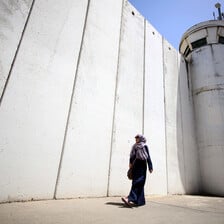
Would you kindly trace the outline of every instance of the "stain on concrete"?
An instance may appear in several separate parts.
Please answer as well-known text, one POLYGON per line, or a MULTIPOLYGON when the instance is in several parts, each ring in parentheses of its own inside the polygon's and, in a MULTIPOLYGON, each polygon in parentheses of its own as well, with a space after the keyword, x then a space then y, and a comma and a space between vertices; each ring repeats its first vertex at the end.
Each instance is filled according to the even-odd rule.
POLYGON ((222 90, 220 91, 224 90, 224 84, 221 85, 207 86, 199 88, 199 89, 194 90, 193 94, 196 95, 198 95, 205 92, 212 91, 218 91, 222 90))

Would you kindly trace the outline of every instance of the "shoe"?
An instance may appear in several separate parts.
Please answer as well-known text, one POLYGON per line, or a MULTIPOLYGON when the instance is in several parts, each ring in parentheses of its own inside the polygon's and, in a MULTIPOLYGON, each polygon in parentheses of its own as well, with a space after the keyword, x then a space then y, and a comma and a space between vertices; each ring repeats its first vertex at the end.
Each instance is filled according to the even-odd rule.
POLYGON ((121 199, 127 206, 131 207, 131 203, 129 203, 128 198, 124 197, 121 198, 121 199))
POLYGON ((131 201, 128 203, 133 207, 137 207, 139 206, 135 203, 131 201))

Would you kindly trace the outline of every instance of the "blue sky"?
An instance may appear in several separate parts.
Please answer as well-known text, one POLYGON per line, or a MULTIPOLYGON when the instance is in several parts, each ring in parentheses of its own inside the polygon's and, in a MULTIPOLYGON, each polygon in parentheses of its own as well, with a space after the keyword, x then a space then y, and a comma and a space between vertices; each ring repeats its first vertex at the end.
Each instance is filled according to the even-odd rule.
POLYGON ((224 0, 184 0, 186 1, 180 0, 128 0, 155 28, 171 45, 178 49, 181 38, 183 34, 187 29, 196 24, 201 22, 214 19, 213 12, 218 16, 218 12, 214 5, 218 2, 222 5, 222 13, 224 10, 224 0))

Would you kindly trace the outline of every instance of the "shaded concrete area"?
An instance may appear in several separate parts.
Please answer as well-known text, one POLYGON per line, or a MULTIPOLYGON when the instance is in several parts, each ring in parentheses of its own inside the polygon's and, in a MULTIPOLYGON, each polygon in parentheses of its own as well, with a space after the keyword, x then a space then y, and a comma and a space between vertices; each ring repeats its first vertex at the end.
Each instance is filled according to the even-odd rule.
POLYGON ((77 223, 89 224, 90 223, 104 224, 121 223, 140 223, 145 224, 170 223, 174 224, 187 223, 195 224, 201 223, 205 224, 207 223, 224 224, 224 198, 216 197, 186 196, 177 196, 151 197, 153 196, 147 198, 147 204, 142 207, 137 207, 129 208, 124 206, 119 197, 82 199, 60 200, 39 201, 27 202, 0 204, 0 216, 1 224, 28 224, 44 223, 48 224, 53 223, 55 224, 60 223, 64 224, 77 223))

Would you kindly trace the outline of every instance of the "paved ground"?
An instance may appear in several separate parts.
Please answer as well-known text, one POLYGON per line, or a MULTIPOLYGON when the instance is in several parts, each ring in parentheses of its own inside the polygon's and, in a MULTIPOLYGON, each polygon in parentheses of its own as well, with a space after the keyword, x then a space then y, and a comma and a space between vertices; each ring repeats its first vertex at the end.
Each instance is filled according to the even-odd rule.
POLYGON ((84 199, 60 200, 39 201, 14 203, 4 204, 0 204, 0 223, 3 224, 55 224, 88 224, 92 223, 103 224, 110 224, 125 223, 132 224, 137 223, 146 224, 161 224, 165 223, 176 224, 224 224, 224 198, 212 197, 186 196, 166 196, 162 197, 148 197, 146 206, 129 208, 124 206, 119 197, 84 199))

